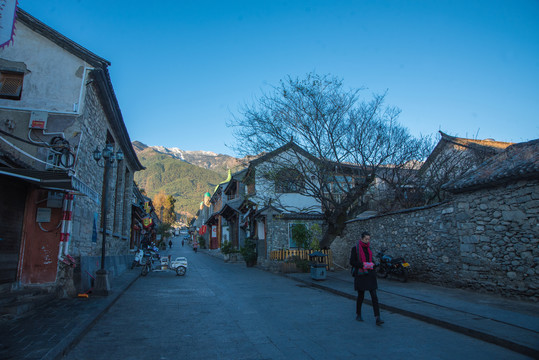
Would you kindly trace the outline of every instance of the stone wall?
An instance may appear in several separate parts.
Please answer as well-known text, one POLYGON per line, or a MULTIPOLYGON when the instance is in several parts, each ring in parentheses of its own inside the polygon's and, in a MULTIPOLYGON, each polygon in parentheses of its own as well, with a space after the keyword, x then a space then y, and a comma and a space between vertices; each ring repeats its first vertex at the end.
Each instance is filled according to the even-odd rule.
POLYGON ((382 248, 387 248, 390 255, 403 256, 411 263, 411 277, 421 281, 448 286, 466 287, 539 301, 539 280, 538 276, 539 250, 539 181, 518 182, 504 186, 457 194, 449 201, 429 207, 417 208, 367 219, 350 221, 342 237, 335 240, 331 247, 335 262, 342 266, 348 266, 350 249, 359 238, 362 231, 369 231, 372 236, 372 247, 374 255, 382 248))
MULTIPOLYGON (((93 150, 97 147, 102 150, 106 142, 107 130, 114 136, 114 132, 110 127, 107 118, 107 113, 101 103, 98 91, 92 83, 87 88, 83 110, 83 115, 78 118, 79 129, 83 134, 78 152, 76 168, 78 177, 92 189, 98 193, 98 202, 86 196, 75 196, 73 215, 73 225, 70 248, 70 253, 74 256, 100 256, 103 233, 101 226, 101 199, 103 188, 103 168, 98 166, 92 156, 93 150)), ((129 253, 129 242, 131 215, 131 206, 133 190, 133 172, 129 167, 126 160, 110 168, 109 176, 107 224, 106 235, 106 256, 125 255, 129 253)))
POLYGON ((283 219, 276 216, 267 216, 267 234, 266 232, 267 240, 267 252, 266 257, 269 258, 272 250, 273 251, 285 249, 289 249, 289 224, 295 224, 299 223, 304 224, 308 227, 312 226, 314 224, 318 224, 322 227, 324 222, 317 220, 297 220, 283 219))

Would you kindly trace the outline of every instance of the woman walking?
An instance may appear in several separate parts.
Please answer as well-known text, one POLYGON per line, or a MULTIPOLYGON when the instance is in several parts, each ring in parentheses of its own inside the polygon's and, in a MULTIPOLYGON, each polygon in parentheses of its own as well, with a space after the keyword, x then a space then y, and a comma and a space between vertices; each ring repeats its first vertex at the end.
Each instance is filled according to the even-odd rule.
POLYGON ((376 320, 376 325, 380 325, 384 323, 380 316, 379 304, 376 291, 377 285, 376 271, 374 269, 373 256, 370 247, 370 234, 367 232, 363 232, 359 241, 351 250, 350 263, 353 269, 354 279, 354 288, 358 293, 356 304, 356 321, 363 321, 361 310, 364 297, 365 291, 369 291, 376 320))

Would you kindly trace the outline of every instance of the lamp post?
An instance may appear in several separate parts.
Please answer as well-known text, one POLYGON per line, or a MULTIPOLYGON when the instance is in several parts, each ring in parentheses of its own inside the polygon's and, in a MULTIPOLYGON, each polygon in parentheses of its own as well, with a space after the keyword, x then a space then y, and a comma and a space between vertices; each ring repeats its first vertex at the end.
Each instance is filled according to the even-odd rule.
POLYGON ((111 166, 113 166, 115 161, 120 162, 123 160, 123 154, 120 149, 114 154, 113 144, 107 144, 101 152, 96 146, 96 148, 93 153, 93 159, 97 162, 98 166, 102 166, 104 169, 104 187, 102 199, 103 204, 102 211, 102 240, 101 263, 100 269, 96 271, 96 278, 94 286, 93 294, 105 296, 109 295, 110 291, 110 285, 108 277, 108 273, 105 267, 106 245, 107 218, 108 206, 109 171, 111 166), (101 158, 103 158, 103 165, 98 164, 101 158))

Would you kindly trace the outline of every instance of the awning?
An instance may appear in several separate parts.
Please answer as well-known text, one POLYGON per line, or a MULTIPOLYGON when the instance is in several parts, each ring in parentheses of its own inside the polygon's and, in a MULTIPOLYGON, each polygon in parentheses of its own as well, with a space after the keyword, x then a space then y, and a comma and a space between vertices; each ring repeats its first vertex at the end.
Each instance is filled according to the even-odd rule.
POLYGON ((0 70, 5 71, 10 71, 20 73, 26 73, 28 72, 26 64, 23 62, 19 62, 11 61, 6 59, 0 58, 0 70))
POLYGON ((207 225, 211 225, 218 224, 218 218, 220 214, 218 213, 220 212, 215 212, 206 220, 204 224, 207 225))
POLYGON ((14 177, 33 184, 45 189, 64 191, 76 191, 83 195, 87 196, 99 204, 100 200, 99 194, 75 176, 63 171, 44 171, 29 169, 12 168, 0 167, 0 175, 4 175, 14 177))
POLYGON ((238 216, 239 213, 240 215, 240 212, 236 207, 240 205, 240 204, 235 205, 233 204, 228 203, 223 206, 223 208, 217 213, 222 216, 226 219, 228 220, 232 218, 234 216, 238 216))

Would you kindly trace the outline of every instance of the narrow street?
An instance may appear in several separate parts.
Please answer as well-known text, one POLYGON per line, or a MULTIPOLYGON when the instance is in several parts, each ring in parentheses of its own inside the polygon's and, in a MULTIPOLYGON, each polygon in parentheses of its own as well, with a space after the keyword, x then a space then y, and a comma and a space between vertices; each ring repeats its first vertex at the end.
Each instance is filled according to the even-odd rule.
POLYGON ((503 348, 406 317, 386 312, 381 313, 386 322, 382 327, 375 326, 370 306, 365 306, 363 313, 366 321, 362 323, 355 321, 353 301, 324 291, 304 286, 292 280, 254 268, 248 268, 242 263, 230 264, 202 253, 195 254, 189 246, 181 247, 181 238, 175 237, 172 250, 162 251, 162 255, 187 256, 190 265, 186 276, 180 277, 171 272, 152 272, 146 277, 140 277, 67 355, 66 359, 310 359, 348 359, 360 357, 379 359, 395 356, 401 358, 412 357, 416 359, 522 359, 527 358, 503 348))

